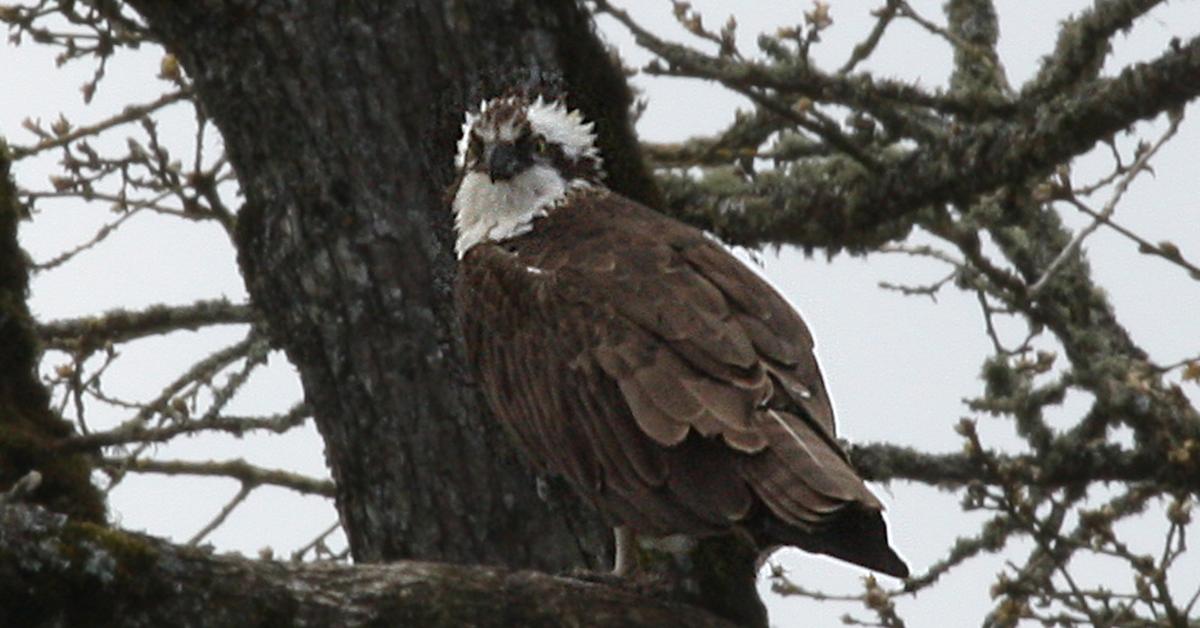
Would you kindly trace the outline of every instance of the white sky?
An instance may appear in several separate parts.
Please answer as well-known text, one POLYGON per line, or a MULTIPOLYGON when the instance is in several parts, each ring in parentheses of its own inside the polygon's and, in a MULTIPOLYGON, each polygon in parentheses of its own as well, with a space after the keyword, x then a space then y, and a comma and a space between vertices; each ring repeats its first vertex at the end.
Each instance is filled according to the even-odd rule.
MULTIPOLYGON (((802 311, 818 339, 818 354, 835 397, 841 434, 855 441, 889 441, 937 451, 956 451, 962 443, 951 427, 968 412, 960 399, 980 394, 979 365, 991 349, 974 296, 946 288, 935 302, 879 290, 878 281, 921 283, 938 279, 948 271, 930 262, 881 254, 867 259, 840 256, 830 263, 786 249, 761 253, 764 274, 802 311)), ((104 244, 68 265, 35 276, 31 303, 37 316, 46 319, 223 296, 237 302, 246 299, 231 248, 217 227, 146 215, 134 219, 104 244)), ((55 70, 52 53, 27 43, 19 47, 0 45, 0 133, 15 145, 33 143, 20 121, 28 116, 52 121, 61 111, 75 124, 98 120, 127 103, 152 100, 166 86, 156 78, 161 51, 149 48, 116 56, 92 106, 84 107, 78 90, 93 68, 77 64, 55 70)), ((1136 245, 1103 228, 1086 242, 1098 282, 1110 293, 1120 319, 1158 362, 1167 363, 1200 353, 1200 287, 1176 267, 1137 253, 1136 245)), ((1117 220, 1152 242, 1171 239, 1191 261, 1200 258, 1200 203, 1196 197, 1200 135, 1200 109, 1193 104, 1178 137, 1154 160, 1155 176, 1138 179, 1117 211, 1117 220)), ((128 480, 110 496, 113 516, 123 526, 186 541, 239 487, 230 480, 146 478, 128 480)), ((252 553, 269 544, 282 556, 331 524, 336 514, 326 502, 267 487, 256 492, 209 540, 219 549, 252 553)), ((922 486, 895 484, 879 489, 887 505, 893 542, 917 573, 942 556, 955 537, 969 532, 983 517, 959 510, 958 496, 922 486)), ((638 125, 643 140, 670 141, 725 128, 735 108, 748 106, 741 98, 697 81, 637 78, 651 104, 638 125)), ((124 349, 121 366, 106 378, 106 390, 145 399, 218 344, 236 341, 244 332, 231 328, 139 342, 124 349)), ((212 437, 189 439, 158 448, 162 458, 245 458, 259 464, 326 476, 319 438, 309 429, 280 437, 212 437)), ((990 605, 988 588, 1003 565, 1003 556, 975 560, 917 599, 898 600, 900 614, 914 626, 978 624, 990 605)), ((1059 21, 1090 2, 1001 1, 1001 58, 1015 87, 1034 74, 1039 58, 1052 50, 1059 21)), ((866 69, 931 87, 944 84, 950 70, 950 49, 910 23, 894 24, 866 69)), ((22 242, 36 260, 45 260, 81 241, 114 216, 101 205, 48 202, 22 232, 22 242)), ((1200 32, 1200 2, 1172 2, 1115 40, 1107 71, 1158 55, 1172 35, 1187 39, 1200 32)), ((714 28, 737 8, 741 50, 754 51, 756 33, 799 22, 809 3, 777 0, 744 3, 693 1, 714 28)), ((821 68, 837 68, 873 24, 868 12, 883 2, 831 1, 834 24, 813 52, 821 68)), ((240 413, 279 412, 301 396, 297 381, 280 355, 274 354, 271 368, 259 373, 230 409, 240 413)), ((777 555, 797 581, 836 593, 858 593, 862 571, 795 551, 777 555)), ((781 598, 765 593, 775 626, 833 626, 844 611, 867 617, 857 606, 781 598)), ((672 40, 689 41, 671 18, 669 2, 622 2, 645 25, 672 40)), ((182 155, 191 154, 190 110, 177 106, 160 122, 160 133, 182 155)), ((15 174, 22 185, 44 189, 58 155, 19 163, 15 174)), ((648 59, 614 21, 602 17, 601 30, 635 68, 648 59)), ((1081 579, 1122 589, 1132 584, 1124 572, 1098 560, 1081 579)), ((1130 544, 1150 549, 1160 544, 1161 516, 1130 527, 1130 544)), ((985 443, 1011 448, 1016 441, 1006 421, 982 419, 979 428, 985 443)), ((1088 181, 1108 171, 1106 151, 1076 161, 1076 181, 1088 181)), ((89 424, 100 428, 127 415, 98 407, 89 414, 89 424)), ((1087 400, 1076 394, 1056 417, 1065 424, 1086 408, 1087 400)), ((911 3, 925 16, 941 23, 940 1, 911 3)), ((1163 128, 1162 120, 1137 127, 1148 140, 1163 128)), ((110 133, 109 145, 119 146, 138 129, 110 133)), ((1069 213, 1064 216, 1075 229, 1088 224, 1086 217, 1069 213)), ((1022 325, 1002 327, 1010 341, 1020 340, 1022 325)), ((1020 561, 1029 545, 1018 542, 1008 554, 1020 561)), ((1177 590, 1195 590, 1198 568, 1177 590)), ((1136 139, 1118 138, 1127 155, 1136 139)))

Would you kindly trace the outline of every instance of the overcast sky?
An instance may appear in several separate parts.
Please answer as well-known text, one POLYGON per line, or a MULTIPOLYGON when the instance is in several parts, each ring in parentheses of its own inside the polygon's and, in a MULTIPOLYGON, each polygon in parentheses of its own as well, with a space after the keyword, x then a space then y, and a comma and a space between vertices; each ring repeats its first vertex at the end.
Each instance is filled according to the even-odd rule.
MULTIPOLYGON (((974 296, 946 289, 936 302, 879 290, 878 281, 929 283, 948 271, 930 262, 895 256, 814 258, 788 250, 760 252, 761 272, 799 308, 817 336, 818 355, 833 393, 842 435, 854 441, 889 441, 939 451, 957 450, 962 443, 951 427, 968 412, 960 399, 980 394, 979 365, 991 349, 974 296)), ((224 296, 236 302, 247 298, 227 241, 217 227, 146 215, 134 219, 103 245, 67 265, 35 276, 31 305, 42 319, 224 296)), ((79 89, 93 69, 79 63, 56 70, 52 53, 28 43, 20 47, 0 45, 0 134, 16 145, 32 143, 20 124, 25 117, 55 118, 61 112, 76 124, 94 121, 128 103, 152 100, 166 86, 156 78, 162 51, 150 48, 113 58, 92 107, 83 107, 79 89)), ((1177 268, 1137 253, 1135 245, 1102 228, 1085 243, 1099 282, 1108 290, 1120 319, 1156 360, 1166 364, 1200 352, 1200 288, 1177 268)), ((1120 221, 1150 241, 1172 240, 1190 260, 1200 259, 1200 204, 1196 195, 1200 141, 1200 110, 1193 104, 1179 135, 1154 161, 1154 174, 1136 181, 1116 214, 1120 221)), ((169 481, 151 477, 128 480, 110 496, 114 519, 123 526, 186 541, 239 487, 232 481, 193 479, 169 481)), ((250 553, 271 544, 281 555, 304 543, 335 520, 330 504, 281 490, 260 489, 209 539, 219 549, 250 553)), ((918 573, 943 555, 955 536, 969 533, 982 516, 960 511, 957 495, 921 486, 895 485, 877 488, 887 505, 894 544, 918 573)), ((644 140, 669 141, 717 131, 729 123, 734 109, 748 105, 739 97, 698 81, 634 78, 650 102, 638 128, 644 140)), ((236 341, 245 331, 234 327, 141 342, 128 347, 105 383, 108 391, 146 398, 217 344, 236 341)), ((309 429, 282 436, 190 439, 158 449, 162 458, 245 458, 262 465, 327 476, 316 431, 309 429)), ((1036 71, 1039 58, 1052 49, 1059 21, 1089 2, 1002 1, 1000 54, 1012 84, 1019 85, 1036 71)), ((899 600, 900 613, 914 626, 977 624, 990 605, 987 589, 1002 566, 1002 556, 973 561, 917 600, 899 600)), ((950 48, 907 22, 891 28, 867 69, 930 87, 944 84, 950 70, 950 48)), ((45 260, 82 241, 113 216, 101 205, 49 203, 22 231, 22 242, 36 260, 45 260)), ((1200 3, 1191 0, 1159 8, 1127 35, 1118 36, 1106 70, 1158 55, 1173 35, 1188 39, 1200 32, 1200 3)), ((737 8, 741 49, 752 52, 757 33, 800 21, 809 3, 760 0, 754 3, 695 1, 709 25, 720 25, 737 8)), ((814 51, 815 60, 826 69, 839 67, 873 23, 868 12, 883 2, 831 1, 834 24, 814 51)), ((230 409, 236 413, 279 412, 302 394, 291 369, 277 353, 230 409)), ((791 550, 776 557, 798 581, 836 593, 858 593, 863 571, 791 550)), ((840 615, 857 607, 767 596, 775 626, 832 626, 840 615)), ((640 22, 672 40, 688 41, 672 20, 669 2, 621 2, 640 22)), ((159 125, 166 142, 187 154, 193 128, 187 108, 175 107, 159 125)), ((614 21, 601 19, 602 32, 635 68, 649 59, 614 21)), ((20 163, 15 173, 21 185, 44 189, 58 155, 20 163)), ((979 425, 985 443, 1010 447, 1017 441, 1006 422, 986 418, 979 425)), ((1079 159, 1073 167, 1077 180, 1091 180, 1112 165, 1103 152, 1079 159)), ((1099 561, 1082 579, 1127 588, 1129 579, 1099 561)), ((1133 526, 1131 545, 1153 547, 1160 526, 1133 526)), ((1065 424, 1087 407, 1087 400, 1075 394, 1056 416, 1065 424)), ((127 417, 121 412, 97 407, 88 417, 94 428, 127 417)), ((940 2, 911 2, 926 17, 941 21, 940 2)), ((1161 121, 1137 127, 1148 138, 1163 127, 1161 121)), ((1001 328, 1015 342, 1024 331, 1019 324, 1001 328)), ((1085 216, 1063 215, 1075 229, 1087 224, 1085 216)), ((110 134, 113 145, 121 145, 132 130, 110 134)), ((1016 543, 1016 557, 1028 551, 1027 544, 1016 543)), ((1137 141, 1120 138, 1127 150, 1137 141)))

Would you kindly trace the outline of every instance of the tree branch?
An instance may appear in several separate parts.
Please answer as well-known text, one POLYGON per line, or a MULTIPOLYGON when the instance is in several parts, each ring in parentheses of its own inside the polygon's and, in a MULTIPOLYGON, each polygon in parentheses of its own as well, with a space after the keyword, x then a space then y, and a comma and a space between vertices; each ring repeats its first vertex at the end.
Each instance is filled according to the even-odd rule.
POLYGON ((1062 88, 1094 77, 1102 68, 1104 59, 1111 50, 1110 39, 1117 31, 1130 29, 1135 20, 1158 5, 1163 4, 1163 0, 1105 0, 1098 2, 1075 18, 1065 22, 1060 30, 1055 52, 1048 56, 1040 72, 1023 90, 1025 97, 1040 98, 1060 93, 1062 88))
POLYGON ((1149 162, 1158 151, 1176 134, 1183 119, 1182 114, 1171 116, 1171 122, 1166 132, 1152 145, 1140 154, 1137 159, 1116 184, 1112 195, 1100 213, 1095 216, 1093 222, 1076 233, 1071 240, 1047 266, 1040 277, 1029 288, 1028 297, 1033 300, 1044 288, 1054 274, 1070 259, 1076 255, 1083 242, 1088 236, 1111 218, 1118 204, 1134 180, 1143 172, 1150 171, 1149 162))
POLYGON ((816 101, 831 102, 869 111, 885 111, 898 105, 928 108, 947 113, 975 114, 981 108, 1001 112, 1013 110, 1011 103, 999 102, 969 102, 934 94, 898 81, 875 79, 866 74, 848 75, 827 74, 807 63, 775 64, 710 56, 688 47, 663 40, 638 24, 624 11, 612 6, 605 0, 592 0, 597 11, 610 15, 628 29, 640 46, 653 53, 669 64, 667 68, 653 64, 647 68, 647 73, 715 80, 734 90, 751 86, 808 96, 816 101))
POLYGON ((108 129, 119 125, 136 121, 151 113, 176 102, 186 99, 191 96, 190 90, 182 90, 169 92, 150 102, 138 105, 129 105, 119 114, 94 124, 80 127, 63 133, 46 136, 37 144, 30 146, 16 146, 10 147, 15 161, 39 153, 48 149, 64 146, 82 138, 96 135, 108 129))
POLYGON ((123 472, 154 473, 169 475, 193 475, 236 479, 247 485, 253 486, 268 485, 291 489, 301 493, 333 497, 335 493, 334 483, 329 480, 321 480, 282 470, 258 467, 240 459, 224 461, 207 461, 163 460, 117 457, 105 457, 99 461, 99 466, 123 472))
POLYGON ((258 317, 249 305, 231 303, 225 299, 204 300, 182 306, 156 305, 140 311, 112 310, 101 315, 53 321, 38 325, 37 332, 45 348, 69 351, 83 351, 100 346, 107 342, 122 342, 183 329, 195 330, 208 325, 250 323, 258 317))
POLYGON ((133 419, 110 430, 79 435, 73 435, 58 442, 54 447, 60 451, 84 451, 104 446, 125 445, 133 443, 164 443, 177 436, 205 431, 226 433, 240 436, 247 432, 262 430, 280 434, 302 424, 312 416, 311 408, 301 402, 286 412, 269 416, 251 417, 218 415, 202 417, 198 419, 181 419, 159 427, 148 427, 143 420, 133 419))
POLYGON ((728 623, 698 609, 607 586, 534 572, 419 562, 355 566, 261 561, 232 556, 217 556, 199 549, 176 546, 156 538, 70 521, 37 508, 0 506, 0 600, 0 626, 61 625, 179 625, 180 621, 213 627, 259 625, 316 626, 471 626, 480 627, 534 626, 729 627, 728 623))
POLYGON ((855 466, 865 478, 875 481, 906 480, 942 487, 959 487, 970 484, 1001 485, 1012 483, 1049 488, 1096 482, 1155 483, 1160 486, 1200 495, 1200 475, 1196 474, 1195 464, 1187 460, 1169 461, 1149 452, 1128 450, 1112 445, 1100 445, 1085 447, 1067 447, 1065 441, 1038 455, 1007 455, 984 452, 932 454, 897 445, 877 443, 864 445, 850 445, 848 449, 855 466))
POLYGON ((914 154, 882 160, 883 170, 876 175, 839 160, 810 165, 781 176, 761 176, 749 181, 722 178, 718 181, 673 177, 662 180, 672 214, 715 233, 730 243, 753 246, 772 242, 862 250, 904 236, 915 222, 920 209, 948 202, 964 202, 1004 185, 1017 184, 1048 174, 1052 168, 1092 148, 1095 143, 1143 119, 1174 109, 1199 96, 1200 38, 1192 38, 1153 61, 1128 68, 1112 79, 1094 81, 1084 93, 1064 95, 1027 109, 1013 121, 988 121, 950 134, 914 154))

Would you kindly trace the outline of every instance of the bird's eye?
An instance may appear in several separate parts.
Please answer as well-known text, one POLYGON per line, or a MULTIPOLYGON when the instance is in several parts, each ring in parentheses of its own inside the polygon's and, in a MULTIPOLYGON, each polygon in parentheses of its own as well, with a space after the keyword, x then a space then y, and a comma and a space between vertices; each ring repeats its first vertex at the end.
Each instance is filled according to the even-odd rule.
POLYGON ((539 137, 535 140, 535 147, 536 151, 540 154, 544 154, 548 152, 549 146, 545 138, 539 137))

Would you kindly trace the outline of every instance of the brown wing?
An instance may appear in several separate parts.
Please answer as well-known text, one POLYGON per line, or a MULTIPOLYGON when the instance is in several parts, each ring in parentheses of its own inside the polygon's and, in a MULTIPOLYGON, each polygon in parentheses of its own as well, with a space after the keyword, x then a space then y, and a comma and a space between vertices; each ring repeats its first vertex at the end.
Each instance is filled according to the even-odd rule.
MULTIPOLYGON (((467 254, 460 269, 459 298, 467 345, 492 408, 538 463, 567 477, 614 519, 650 534, 714 532, 754 520, 769 520, 770 526, 793 534, 771 533, 772 538, 817 538, 851 510, 879 520, 880 505, 849 465, 836 440, 831 407, 813 355, 811 335, 793 309, 759 277, 697 231, 615 195, 600 192, 580 196, 537 223, 533 231, 499 245, 478 245, 467 254)), ((866 565, 869 561, 843 555, 817 542, 807 546, 866 565)))
POLYGON ((501 248, 484 245, 470 251, 460 267, 458 298, 467 348, 490 406, 538 466, 563 475, 611 519, 650 533, 716 532, 748 514, 752 504, 751 495, 732 469, 692 478, 687 471, 700 468, 691 450, 666 450, 638 428, 618 383, 603 371, 592 351, 606 339, 640 336, 647 347, 652 340, 632 326, 613 326, 613 311, 562 297, 577 290, 564 285, 560 277, 529 270, 519 258, 501 248))

